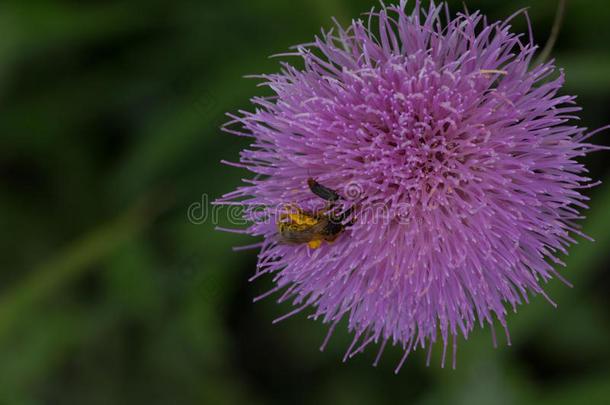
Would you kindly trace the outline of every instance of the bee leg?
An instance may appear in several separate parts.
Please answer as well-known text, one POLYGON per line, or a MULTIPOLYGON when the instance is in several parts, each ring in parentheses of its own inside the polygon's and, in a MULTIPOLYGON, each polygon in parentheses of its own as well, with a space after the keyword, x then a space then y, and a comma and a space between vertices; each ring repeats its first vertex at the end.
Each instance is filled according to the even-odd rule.
POLYGON ((333 210, 334 206, 334 202, 328 202, 325 208, 320 211, 315 213, 315 217, 318 219, 320 219, 325 216, 326 213, 333 210))
MULTIPOLYGON (((350 216, 353 212, 353 207, 351 207, 341 214, 337 216, 337 220, 340 222, 342 222, 350 216)), ((346 226, 353 225, 355 222, 355 218, 351 218, 353 219, 344 226, 346 226)))

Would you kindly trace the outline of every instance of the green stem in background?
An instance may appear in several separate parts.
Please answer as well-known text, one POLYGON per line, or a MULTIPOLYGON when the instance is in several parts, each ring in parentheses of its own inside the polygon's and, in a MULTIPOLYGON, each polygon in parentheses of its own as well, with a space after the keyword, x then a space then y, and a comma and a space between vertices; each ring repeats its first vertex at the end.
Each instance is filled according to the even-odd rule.
POLYGON ((146 198, 142 198, 124 213, 86 234, 60 251, 57 255, 33 270, 24 278, 8 289, 0 299, 0 341, 5 338, 19 320, 27 317, 27 312, 32 311, 37 304, 44 299, 56 293, 67 284, 77 278, 91 268, 95 264, 133 237, 140 231, 150 224, 171 205, 171 201, 165 197, 172 194, 166 191, 165 193, 152 193, 146 198))
POLYGON ((550 35, 545 45, 540 54, 533 65, 533 66, 537 66, 542 63, 546 62, 549 57, 551 53, 555 43, 558 37, 564 14, 566 4, 566 0, 559 0, 558 6, 553 24, 550 35))

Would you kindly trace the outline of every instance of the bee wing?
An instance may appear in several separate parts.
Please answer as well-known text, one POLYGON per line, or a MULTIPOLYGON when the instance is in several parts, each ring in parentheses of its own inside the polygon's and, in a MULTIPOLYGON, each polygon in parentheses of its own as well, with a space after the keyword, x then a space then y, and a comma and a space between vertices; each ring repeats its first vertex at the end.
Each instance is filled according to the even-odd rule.
POLYGON ((302 230, 297 230, 287 229, 279 233, 278 243, 286 245, 297 245, 310 242, 314 239, 322 237, 322 232, 325 228, 328 222, 327 220, 323 220, 306 229, 302 230))

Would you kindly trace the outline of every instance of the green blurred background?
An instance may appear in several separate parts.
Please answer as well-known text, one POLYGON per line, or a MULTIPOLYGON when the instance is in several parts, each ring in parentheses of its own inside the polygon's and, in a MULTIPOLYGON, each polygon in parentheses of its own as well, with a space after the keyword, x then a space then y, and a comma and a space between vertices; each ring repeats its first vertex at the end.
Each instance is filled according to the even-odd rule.
MULTIPOLYGON (((467 342, 459 338, 457 370, 441 369, 438 344, 428 369, 421 349, 411 355, 399 375, 392 374, 402 352, 388 347, 378 368, 372 368, 375 346, 344 364, 340 361, 352 337, 340 323, 324 353, 318 350, 328 327, 301 314, 272 326, 271 321, 291 309, 288 303, 277 305, 272 297, 253 305, 252 298, 272 287, 270 277, 247 283, 255 268, 256 251, 233 252, 230 247, 256 242, 250 237, 215 231, 212 220, 188 221, 189 206, 201 215, 211 201, 236 187, 248 172, 219 164, 220 159, 235 160, 248 140, 220 132, 227 111, 250 108, 249 97, 269 93, 242 75, 277 72, 280 62, 266 57, 312 39, 335 16, 343 25, 378 3, 374 0, 250 1, 29 1, 3 0, 0 4, 0 182, 1 236, 0 249, 0 404, 253 404, 284 403, 535 404, 608 403, 610 396, 610 277, 608 271, 610 240, 610 173, 607 153, 599 152, 584 159, 593 176, 606 184, 586 192, 593 198, 583 229, 598 242, 582 240, 571 249, 563 275, 574 283, 572 290, 556 279, 546 289, 560 305, 556 310, 538 295, 508 318, 514 346, 492 347, 489 328, 475 330, 467 342)), ((568 74, 564 92, 578 95, 583 125, 593 129, 610 122, 610 4, 604 0, 571 0, 553 55, 568 74)), ((493 20, 504 18, 528 5, 536 42, 543 45, 550 32, 556 7, 556 0, 482 1, 466 1, 469 10, 480 9, 493 20)), ((515 31, 527 30, 522 15, 513 21, 515 31)), ((219 223, 227 227, 227 210, 221 210, 219 223)), ((608 145, 608 131, 593 140, 608 145)), ((454 12, 462 8, 462 0, 449 2, 454 12)))

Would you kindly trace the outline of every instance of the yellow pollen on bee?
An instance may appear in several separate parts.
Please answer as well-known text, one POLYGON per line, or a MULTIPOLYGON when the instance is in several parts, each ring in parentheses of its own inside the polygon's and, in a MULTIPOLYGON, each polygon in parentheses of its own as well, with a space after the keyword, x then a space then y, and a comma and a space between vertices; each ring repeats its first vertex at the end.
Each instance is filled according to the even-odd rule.
POLYGON ((308 246, 313 249, 317 248, 321 245, 322 241, 321 239, 317 239, 308 242, 308 246))
POLYGON ((318 223, 319 219, 315 218, 310 214, 300 209, 293 204, 283 207, 288 212, 281 215, 279 219, 288 226, 290 225, 299 227, 302 226, 312 226, 318 223), (285 219, 289 219, 290 221, 283 222, 285 219), (290 212, 295 211, 297 212, 290 212))
POLYGON ((299 225, 303 225, 312 226, 318 223, 320 221, 315 218, 305 214, 297 213, 288 213, 290 214, 286 214, 286 217, 290 219, 294 224, 299 225))

